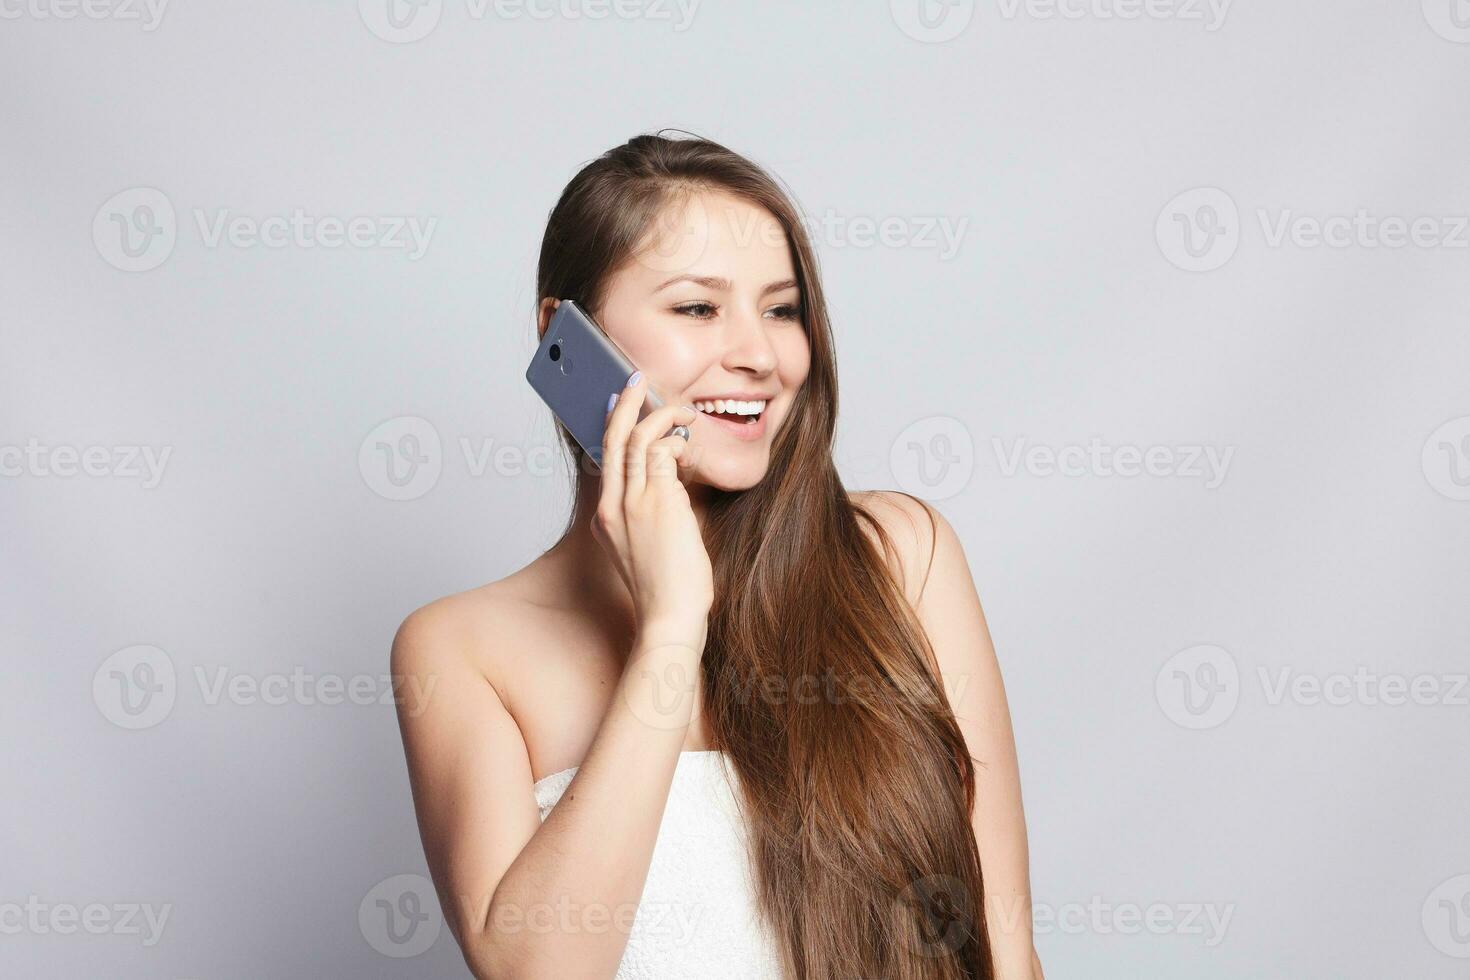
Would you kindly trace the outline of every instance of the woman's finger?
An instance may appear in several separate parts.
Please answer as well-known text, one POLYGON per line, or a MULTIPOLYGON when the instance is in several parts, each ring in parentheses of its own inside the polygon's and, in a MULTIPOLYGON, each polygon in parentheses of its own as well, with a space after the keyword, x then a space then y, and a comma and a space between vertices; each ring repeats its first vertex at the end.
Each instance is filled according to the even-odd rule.
POLYGON ((631 500, 646 489, 648 478, 648 448, 662 438, 677 424, 691 426, 699 412, 687 406, 677 405, 665 405, 651 412, 635 426, 628 437, 626 455, 629 462, 625 470, 626 494, 631 500))
POLYGON ((648 472, 646 488, 666 487, 670 483, 678 483, 679 468, 685 464, 684 460, 693 456, 693 450, 682 436, 670 435, 650 444, 648 452, 648 472))
POLYGON ((637 422, 637 414, 643 400, 645 389, 639 371, 628 379, 634 383, 621 391, 610 393, 609 400, 611 407, 604 426, 602 451, 600 507, 606 507, 608 512, 621 515, 626 488, 627 456, 626 445, 629 433, 637 422))

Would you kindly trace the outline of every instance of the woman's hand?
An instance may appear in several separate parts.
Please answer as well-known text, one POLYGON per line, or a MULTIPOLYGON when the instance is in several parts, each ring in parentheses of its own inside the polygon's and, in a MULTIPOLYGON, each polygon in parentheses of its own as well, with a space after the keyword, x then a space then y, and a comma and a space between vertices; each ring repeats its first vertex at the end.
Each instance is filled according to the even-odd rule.
POLYGON ((713 600, 713 569, 687 492, 679 478, 679 467, 689 465, 687 441, 678 435, 662 436, 675 425, 692 425, 699 412, 686 406, 669 405, 656 409, 639 422, 638 413, 645 399, 647 381, 636 371, 631 385, 619 394, 606 422, 602 448, 602 482, 599 502, 592 523, 593 535, 609 554, 631 593, 640 631, 653 623, 678 624, 702 635, 713 600))

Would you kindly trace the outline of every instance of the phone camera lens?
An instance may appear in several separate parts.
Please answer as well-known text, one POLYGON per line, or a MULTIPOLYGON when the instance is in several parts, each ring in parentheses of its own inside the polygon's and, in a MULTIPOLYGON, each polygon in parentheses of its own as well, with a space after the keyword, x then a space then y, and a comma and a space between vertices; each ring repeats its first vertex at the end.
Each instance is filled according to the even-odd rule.
POLYGON ((554 343, 549 349, 549 353, 550 359, 554 362, 560 360, 561 354, 561 349, 559 344, 554 343))

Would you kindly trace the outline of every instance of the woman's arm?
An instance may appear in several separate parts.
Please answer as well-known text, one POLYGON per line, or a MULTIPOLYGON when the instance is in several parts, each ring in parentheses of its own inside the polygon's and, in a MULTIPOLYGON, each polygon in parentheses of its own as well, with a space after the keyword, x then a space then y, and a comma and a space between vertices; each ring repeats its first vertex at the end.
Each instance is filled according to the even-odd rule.
POLYGON ((466 652, 486 644, 514 645, 513 610, 495 611, 493 626, 467 631, 467 620, 485 621, 483 610, 470 618, 455 606, 463 597, 449 597, 413 613, 399 629, 391 651, 393 676, 414 679, 432 694, 426 702, 400 702, 398 712, 420 834, 444 915, 472 973, 478 978, 612 976, 620 962, 647 875, 661 818, 689 721, 692 698, 655 705, 645 670, 696 677, 703 636, 685 624, 653 624, 640 631, 623 677, 583 763, 544 824, 534 801, 532 774, 524 740, 493 685, 466 652))
POLYGON ((998 980, 1043 980, 1042 968, 1033 946, 1028 846, 1015 746, 1003 682, 982 609, 961 543, 949 522, 934 510, 932 535, 929 516, 917 501, 900 493, 875 494, 889 506, 873 508, 879 516, 888 511, 885 527, 904 556, 904 582, 939 662, 942 683, 976 766, 976 803, 972 819, 984 876, 987 927, 998 980))

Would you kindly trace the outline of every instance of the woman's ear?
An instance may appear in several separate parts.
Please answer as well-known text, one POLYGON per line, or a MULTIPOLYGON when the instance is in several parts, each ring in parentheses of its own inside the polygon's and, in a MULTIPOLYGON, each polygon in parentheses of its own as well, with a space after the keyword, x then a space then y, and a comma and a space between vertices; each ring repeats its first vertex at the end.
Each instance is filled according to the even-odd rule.
POLYGON ((552 297, 545 297, 541 301, 538 313, 538 342, 543 339, 551 318, 553 311, 559 306, 560 300, 552 297))

